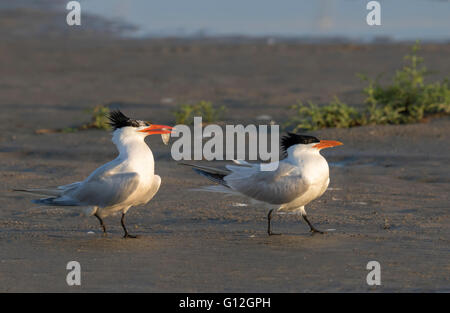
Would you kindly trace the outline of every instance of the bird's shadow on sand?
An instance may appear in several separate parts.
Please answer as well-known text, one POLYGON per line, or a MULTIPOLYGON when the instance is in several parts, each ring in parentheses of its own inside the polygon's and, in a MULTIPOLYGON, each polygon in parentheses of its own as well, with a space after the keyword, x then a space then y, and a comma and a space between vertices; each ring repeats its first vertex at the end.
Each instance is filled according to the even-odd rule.
POLYGON ((305 232, 300 232, 284 233, 270 236, 265 233, 258 233, 242 236, 244 235, 239 236, 248 243, 248 241, 253 241, 257 244, 261 244, 266 245, 277 247, 283 247, 291 245, 299 246, 302 245, 310 246, 308 245, 316 245, 327 244, 335 241, 337 237, 335 231, 322 234, 305 232))

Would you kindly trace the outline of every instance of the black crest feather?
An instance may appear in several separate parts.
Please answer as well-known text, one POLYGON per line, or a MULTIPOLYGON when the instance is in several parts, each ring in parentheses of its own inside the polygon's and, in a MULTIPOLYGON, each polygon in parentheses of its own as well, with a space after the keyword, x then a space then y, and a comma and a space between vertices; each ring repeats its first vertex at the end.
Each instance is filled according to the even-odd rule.
POLYGON ((113 128, 115 130, 120 128, 129 126, 134 127, 139 127, 140 125, 139 121, 130 118, 126 116, 119 110, 115 110, 111 112, 110 111, 109 117, 110 123, 109 123, 113 128))
POLYGON ((288 134, 282 137, 281 142, 281 146, 282 150, 286 153, 288 148, 294 145, 299 144, 306 144, 317 143, 321 141, 317 138, 312 136, 304 135, 297 134, 289 132, 288 134))

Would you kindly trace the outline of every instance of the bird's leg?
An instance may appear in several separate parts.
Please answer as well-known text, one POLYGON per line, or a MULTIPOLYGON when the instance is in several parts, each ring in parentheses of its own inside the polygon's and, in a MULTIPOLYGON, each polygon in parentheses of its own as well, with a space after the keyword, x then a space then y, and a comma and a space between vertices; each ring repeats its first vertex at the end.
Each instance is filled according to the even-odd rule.
POLYGON ((137 236, 129 234, 124 223, 124 221, 125 213, 122 213, 121 222, 121 224, 124 230, 124 234, 123 238, 137 238, 137 236))
POLYGON ((100 226, 101 226, 103 231, 103 235, 106 235, 107 234, 105 225, 104 225, 103 221, 100 216, 96 213, 93 215, 99 220, 100 226))
POLYGON ((310 228, 310 232, 313 233, 317 233, 324 234, 324 232, 317 229, 311 224, 307 218, 306 214, 302 214, 303 219, 306 221, 310 228))
POLYGON ((274 209, 271 209, 268 214, 268 234, 269 236, 274 235, 282 235, 279 233, 273 233, 271 230, 271 224, 272 214, 274 209))

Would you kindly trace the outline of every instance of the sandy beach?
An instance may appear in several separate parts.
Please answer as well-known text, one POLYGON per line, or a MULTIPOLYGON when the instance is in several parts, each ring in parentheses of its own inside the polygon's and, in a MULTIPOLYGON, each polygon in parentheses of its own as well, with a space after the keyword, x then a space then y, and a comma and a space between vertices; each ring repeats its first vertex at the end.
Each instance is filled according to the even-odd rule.
MULTIPOLYGON (((351 105, 362 105, 364 84, 355 73, 365 73, 372 77, 384 71, 383 81, 388 82, 411 46, 406 43, 367 44, 336 43, 316 44, 284 42, 269 45, 263 40, 222 41, 218 40, 122 39, 98 37, 90 35, 34 37, 6 36, 0 42, 0 105, 3 112, 0 116, 0 291, 5 292, 285 292, 450 291, 450 224, 449 203, 450 177, 450 117, 436 118, 417 124, 389 126, 369 126, 346 129, 329 129, 312 132, 320 138, 343 141, 344 146, 323 152, 330 164, 330 190, 307 207, 310 219, 319 228, 333 230, 324 235, 311 235, 300 216, 277 215, 272 226, 281 236, 266 236, 266 210, 251 205, 239 206, 246 200, 190 191, 209 182, 178 164, 170 157, 170 146, 164 146, 159 138, 152 136, 146 140, 155 155, 156 171, 162 178, 161 190, 149 204, 131 209, 127 215, 128 227, 140 238, 124 241, 118 216, 105 219, 110 234, 104 238, 96 218, 80 216, 77 210, 33 205, 30 196, 12 192, 14 188, 61 185, 84 179, 91 171, 117 156, 109 132, 97 130, 37 135, 36 129, 74 127, 90 120, 84 110, 102 104, 121 109, 131 116, 170 126, 175 122, 173 111, 178 103, 205 100, 227 106, 224 123, 254 123, 259 115, 270 115, 276 123, 283 123, 290 115, 289 107, 299 99, 328 103, 334 95, 351 105), (66 263, 73 260, 81 262, 82 286, 70 288, 66 283, 66 263), (372 287, 366 284, 367 263, 373 259, 381 264, 382 286, 372 287)), ((439 80, 450 74, 450 44, 425 43, 421 53, 429 70, 436 70, 428 79, 439 80)))

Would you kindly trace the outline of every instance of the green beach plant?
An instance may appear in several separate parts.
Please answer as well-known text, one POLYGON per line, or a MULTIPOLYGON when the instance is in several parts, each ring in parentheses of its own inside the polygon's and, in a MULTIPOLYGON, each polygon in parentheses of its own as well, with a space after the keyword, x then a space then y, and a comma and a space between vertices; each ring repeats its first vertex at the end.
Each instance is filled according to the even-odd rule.
POLYGON ((192 104, 187 103, 179 105, 174 113, 176 122, 177 124, 181 124, 192 125, 194 116, 201 116, 203 123, 212 123, 218 121, 222 116, 225 111, 225 106, 216 107, 212 102, 203 100, 192 104))
POLYGON ((450 110, 450 102, 448 81, 425 84, 425 76, 429 73, 427 69, 423 64, 423 58, 416 55, 420 48, 417 42, 412 48, 412 52, 404 57, 407 62, 402 69, 396 71, 392 84, 387 86, 382 86, 377 79, 373 80, 361 75, 362 79, 368 81, 368 86, 362 91, 366 96, 366 122, 376 124, 400 124, 418 122, 427 116, 440 113, 448 114, 450 110))
POLYGON ((295 113, 291 119, 285 124, 285 127, 293 127, 293 131, 298 131, 302 129, 309 130, 332 127, 345 128, 356 126, 360 124, 360 113, 354 108, 342 102, 335 96, 334 99, 327 105, 319 106, 311 101, 308 101, 306 105, 301 101, 299 101, 291 107, 291 108, 295 113))
POLYGON ((343 128, 369 124, 402 124, 418 122, 429 116, 450 114, 450 87, 447 79, 442 82, 425 83, 425 76, 430 73, 423 64, 423 58, 417 55, 420 48, 418 41, 411 49, 411 53, 405 56, 406 63, 401 69, 397 70, 390 85, 384 86, 379 82, 381 75, 373 79, 361 74, 357 75, 369 84, 362 90, 365 96, 364 109, 358 110, 340 101, 337 97, 327 105, 319 106, 310 102, 305 106, 301 101, 291 107, 294 113, 285 126, 290 127, 296 131, 302 129, 311 130, 329 127, 343 128))
POLYGON ((91 122, 83 125, 79 128, 82 129, 92 129, 90 128, 105 130, 110 130, 111 128, 109 122, 108 115, 109 117, 110 109, 106 106, 102 105, 98 105, 93 108, 84 110, 87 111, 85 112, 91 115, 91 122))

